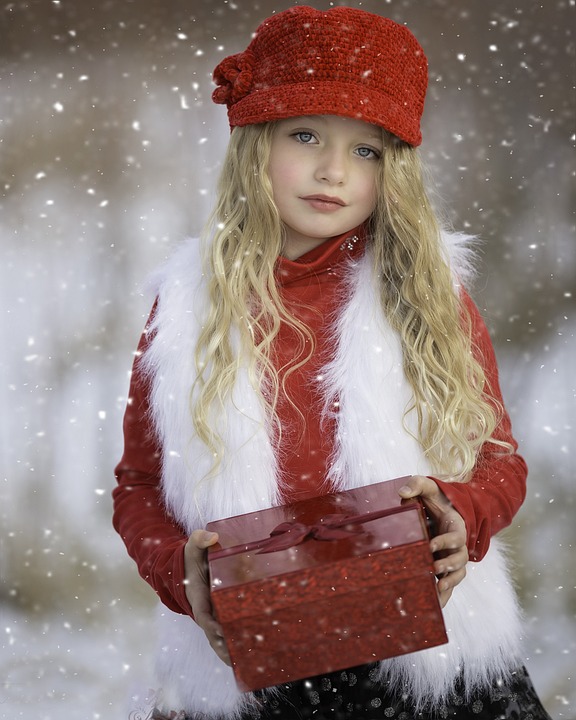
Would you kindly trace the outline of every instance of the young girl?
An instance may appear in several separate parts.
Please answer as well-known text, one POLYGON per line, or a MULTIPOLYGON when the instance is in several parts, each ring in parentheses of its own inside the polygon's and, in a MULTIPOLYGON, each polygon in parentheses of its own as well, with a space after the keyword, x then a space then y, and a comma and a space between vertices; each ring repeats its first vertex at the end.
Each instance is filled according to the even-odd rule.
POLYGON ((485 324, 462 285, 470 276, 465 237, 441 231, 425 191, 417 150, 427 79, 427 62, 422 49, 407 28, 362 10, 338 7, 323 12, 299 5, 262 22, 245 52, 224 59, 215 70, 215 103, 226 104, 232 130, 204 255, 195 240, 183 245, 158 275, 156 301, 135 362, 124 426, 125 452, 117 468, 114 522, 141 574, 160 595, 158 671, 162 692, 155 718, 254 718, 548 718, 521 663, 519 612, 496 533, 511 523, 525 496, 526 471, 502 403, 493 351, 485 324), (399 493, 405 498, 421 496, 437 530, 430 545, 450 642, 442 647, 244 695, 236 687, 221 630, 211 611, 206 572, 206 549, 219 538, 203 529, 208 521, 405 475, 412 476, 399 493))

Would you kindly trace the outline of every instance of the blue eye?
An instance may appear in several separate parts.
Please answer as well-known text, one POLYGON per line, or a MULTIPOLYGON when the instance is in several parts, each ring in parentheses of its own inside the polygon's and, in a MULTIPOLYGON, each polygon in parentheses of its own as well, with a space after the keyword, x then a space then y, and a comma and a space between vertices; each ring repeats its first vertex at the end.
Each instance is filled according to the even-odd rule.
POLYGON ((371 148, 367 147, 359 147, 356 152, 360 157, 368 159, 378 159, 382 156, 377 151, 371 148))
POLYGON ((314 135, 310 132, 306 131, 299 131, 294 133, 294 137, 296 137, 298 141, 304 144, 308 144, 314 139, 314 135))

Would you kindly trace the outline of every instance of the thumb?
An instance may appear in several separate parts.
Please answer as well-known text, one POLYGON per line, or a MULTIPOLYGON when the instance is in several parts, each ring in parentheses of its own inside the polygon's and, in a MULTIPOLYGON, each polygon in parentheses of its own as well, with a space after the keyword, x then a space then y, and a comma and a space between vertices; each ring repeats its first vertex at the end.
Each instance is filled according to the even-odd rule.
POLYGON ((398 494, 405 498, 413 497, 419 494, 419 490, 416 489, 407 484, 399 487, 398 494))
POLYGON ((418 476, 411 476, 398 490, 398 494, 404 498, 408 498, 416 496, 422 493, 422 489, 421 485, 418 481, 418 476))
POLYGON ((432 481, 427 477, 419 475, 415 475, 408 478, 404 484, 399 488, 398 492, 401 497, 406 499, 418 496, 430 491, 433 489, 431 485, 432 481))
POLYGON ((192 541, 196 547, 201 548, 206 548, 216 543, 219 537, 217 533, 201 529, 193 531, 191 537, 192 541))

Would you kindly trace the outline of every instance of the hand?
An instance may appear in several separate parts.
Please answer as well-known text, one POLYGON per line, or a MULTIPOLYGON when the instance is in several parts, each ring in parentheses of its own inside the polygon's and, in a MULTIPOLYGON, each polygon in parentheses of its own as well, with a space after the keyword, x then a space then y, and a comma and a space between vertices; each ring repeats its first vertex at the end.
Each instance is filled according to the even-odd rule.
POLYGON ((213 615, 208 582, 208 571, 206 555, 206 549, 218 542, 218 534, 209 532, 205 530, 194 530, 191 535, 186 545, 184 554, 186 585, 186 595, 192 609, 195 621, 205 633, 209 643, 220 659, 228 665, 232 664, 224 641, 221 627, 213 615))
POLYGON ((434 565, 434 571, 438 580, 438 588, 441 607, 445 607, 452 594, 454 588, 462 581, 466 574, 466 564, 468 560, 468 550, 466 545, 467 535, 465 523, 461 515, 457 512, 448 499, 433 480, 424 476, 412 476, 399 491, 400 496, 405 499, 419 496, 422 500, 430 517, 433 521, 436 533, 429 544, 435 558, 434 565))

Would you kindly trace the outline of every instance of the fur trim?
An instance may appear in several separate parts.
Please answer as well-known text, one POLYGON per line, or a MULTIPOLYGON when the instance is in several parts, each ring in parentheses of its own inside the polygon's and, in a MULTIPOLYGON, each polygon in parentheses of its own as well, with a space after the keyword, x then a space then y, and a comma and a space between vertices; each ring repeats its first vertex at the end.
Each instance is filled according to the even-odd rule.
POLYGON ((522 636, 521 615, 516 596, 508 574, 501 540, 493 538, 489 551, 481 562, 467 564, 467 577, 454 589, 453 594, 443 611, 449 642, 444 645, 384 661, 380 665, 380 678, 389 680, 394 687, 401 687, 416 703, 418 710, 437 706, 447 699, 454 688, 455 681, 462 672, 465 695, 469 698, 476 689, 488 686, 499 678, 506 679, 521 663, 519 640, 522 636))
POLYGON ((374 483, 390 478, 413 474, 430 474, 432 470, 416 437, 413 412, 405 419, 409 432, 403 428, 404 414, 412 398, 412 392, 403 374, 402 354, 400 340, 379 311, 379 301, 373 280, 372 254, 369 248, 361 259, 351 267, 348 279, 350 299, 345 305, 336 326, 334 342, 336 349, 333 360, 326 366, 322 381, 325 399, 324 414, 328 414, 336 399, 338 404, 335 452, 328 478, 338 491, 374 483))
MULTIPOLYGON (((212 458, 203 444, 194 435, 188 403, 181 400, 190 396, 194 349, 208 301, 200 265, 197 241, 191 241, 174 256, 160 277, 158 310, 151 330, 156 334, 142 361, 152 381, 152 408, 163 451, 163 493, 170 512, 189 532, 211 520, 264 508, 279 503, 278 468, 259 399, 242 370, 221 422, 229 452, 217 474, 204 483, 201 479, 211 470, 212 458)), ((349 269, 350 295, 334 328, 335 359, 326 367, 321 382, 325 398, 325 414, 338 398, 336 449, 330 480, 341 490, 407 474, 431 474, 429 464, 415 437, 415 428, 404 429, 402 420, 412 393, 403 374, 400 342, 379 312, 371 267, 370 251, 349 269)), ((518 608, 497 541, 482 562, 468 565, 468 573, 444 609, 450 641, 447 645, 383 662, 380 673, 398 687, 405 687, 417 705, 437 705, 449 694, 462 670, 468 691, 506 674, 518 665, 520 628, 518 608)), ((211 650, 202 632, 191 619, 162 608, 159 624, 161 649, 158 655, 158 673, 169 709, 227 714, 232 720, 251 704, 251 695, 242 695, 235 687, 232 672, 211 650)), ((456 284, 470 277, 468 236, 442 235, 456 284)))
POLYGON ((242 694, 237 688, 232 669, 220 660, 211 648, 205 635, 198 625, 187 616, 175 614, 163 606, 159 606, 157 616, 157 627, 159 643, 156 660, 157 678, 162 689, 161 695, 164 711, 204 713, 207 719, 215 715, 223 715, 230 720, 239 720, 243 712, 253 706, 253 693, 242 694))
POLYGON ((149 349, 141 359, 143 369, 152 379, 151 404, 154 424, 163 448, 163 492, 168 509, 189 533, 211 521, 268 507, 279 502, 279 485, 276 458, 268 436, 262 404, 251 386, 245 369, 240 368, 234 394, 228 408, 228 415, 218 419, 219 430, 225 442, 227 453, 217 473, 212 473, 213 458, 194 435, 190 412, 192 380, 195 376, 194 353, 200 327, 208 301, 200 260, 199 241, 191 240, 180 248, 157 276, 158 307, 150 331, 155 335, 149 349))
POLYGON ((476 248, 479 241, 477 237, 461 232, 450 232, 444 229, 441 233, 441 238, 446 260, 452 271, 455 287, 459 288, 461 285, 468 289, 472 283, 477 273, 476 268, 478 257, 476 248))

